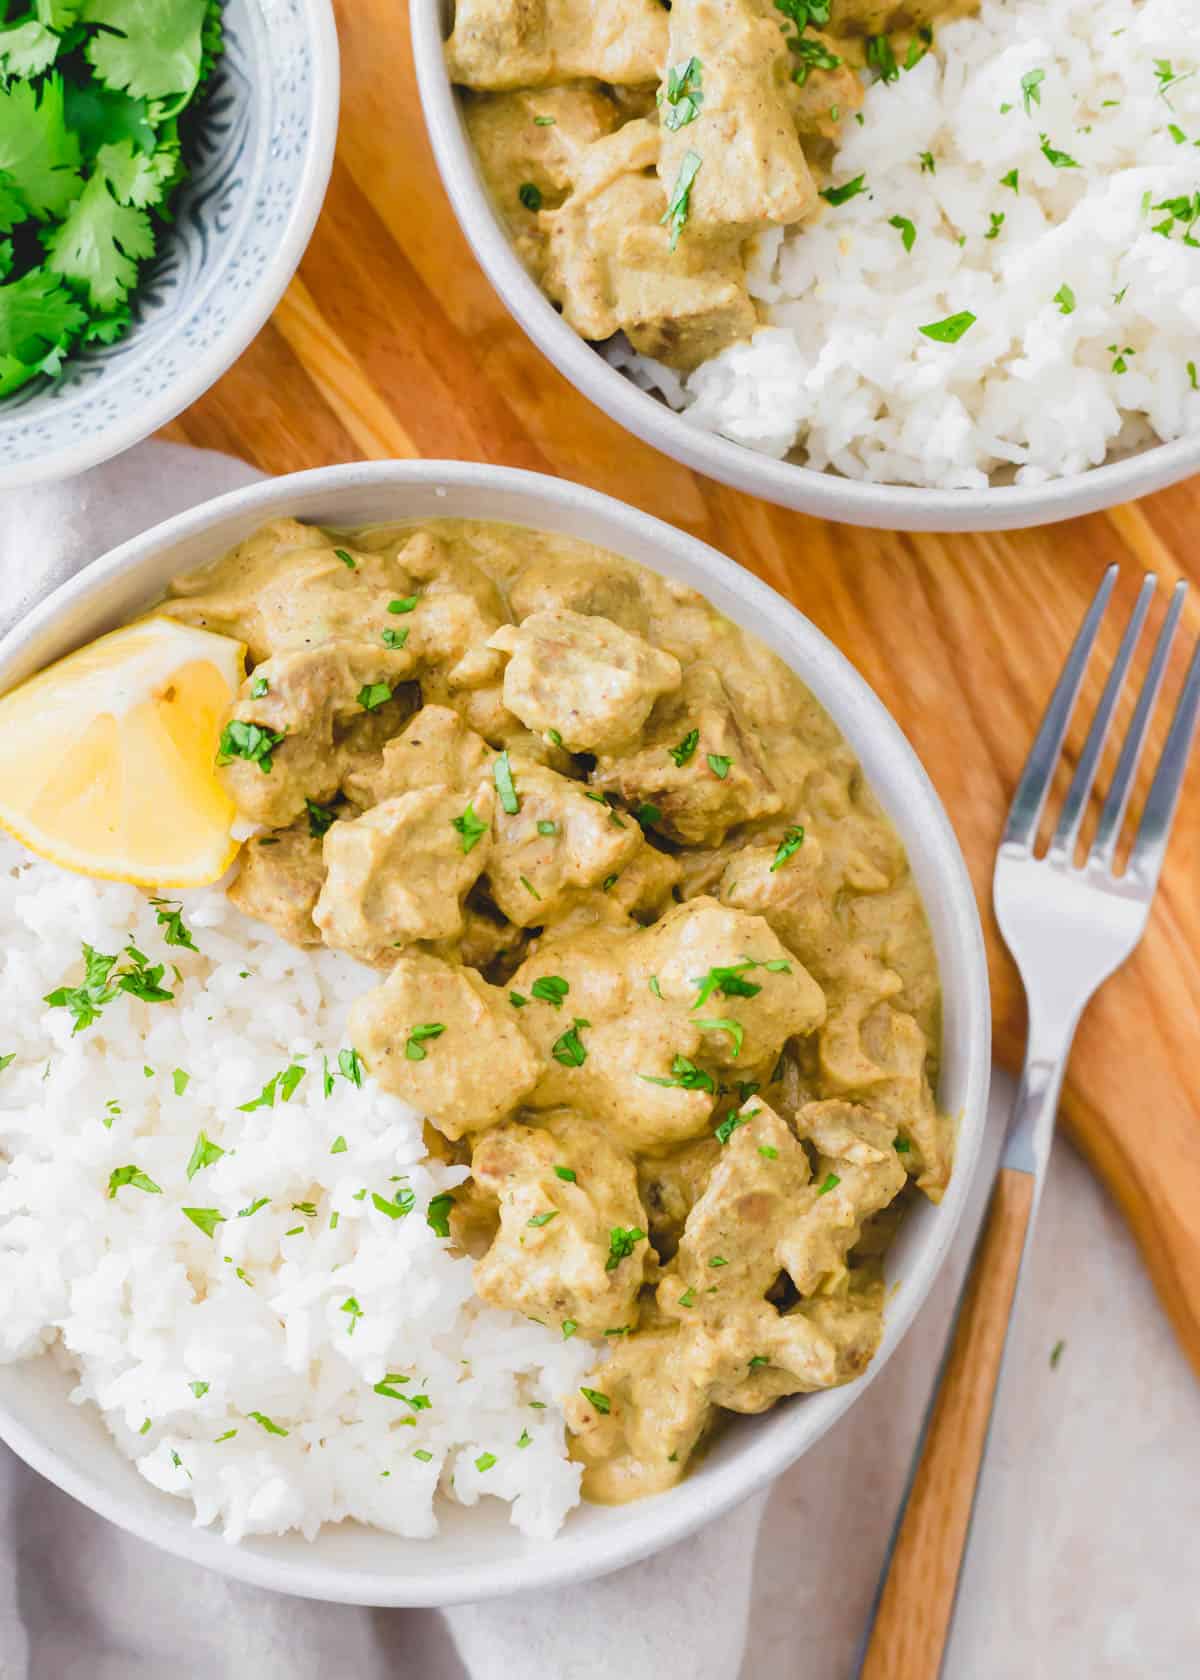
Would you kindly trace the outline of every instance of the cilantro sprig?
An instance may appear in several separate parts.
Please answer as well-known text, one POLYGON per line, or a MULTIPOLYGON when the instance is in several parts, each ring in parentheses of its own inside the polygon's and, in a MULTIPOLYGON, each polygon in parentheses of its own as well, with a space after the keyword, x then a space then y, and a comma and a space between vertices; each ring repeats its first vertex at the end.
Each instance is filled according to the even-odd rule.
POLYGON ((0 10, 7 23, 0 30, 0 385, 0 399, 37 377, 58 375, 69 352, 89 343, 112 343, 129 330, 131 300, 144 266, 154 258, 171 213, 171 197, 186 173, 180 148, 179 117, 204 88, 222 47, 221 0, 20 0, 0 10))

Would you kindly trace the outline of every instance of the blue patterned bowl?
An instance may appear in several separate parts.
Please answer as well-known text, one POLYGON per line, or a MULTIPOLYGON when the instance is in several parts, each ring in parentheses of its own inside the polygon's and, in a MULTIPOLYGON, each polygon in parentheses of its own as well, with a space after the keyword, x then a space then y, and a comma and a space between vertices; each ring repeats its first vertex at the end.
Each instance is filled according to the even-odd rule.
POLYGON ((132 446, 195 401, 238 357, 268 318, 298 266, 321 207, 335 149, 339 91, 338 43, 330 0, 226 0, 226 48, 213 77, 189 160, 192 172, 175 204, 175 224, 133 298, 134 326, 121 342, 72 354, 60 378, 37 381, 0 401, 0 490, 78 473, 132 446))

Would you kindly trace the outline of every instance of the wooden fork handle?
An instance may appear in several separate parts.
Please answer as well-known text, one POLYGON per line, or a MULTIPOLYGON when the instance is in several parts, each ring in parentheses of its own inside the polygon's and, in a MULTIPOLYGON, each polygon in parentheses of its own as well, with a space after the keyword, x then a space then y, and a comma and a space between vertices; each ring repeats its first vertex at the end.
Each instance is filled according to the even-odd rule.
POLYGON ((1034 1177, 1023 1171, 1005 1166, 1000 1170, 978 1244, 914 1477, 896 1538, 888 1573, 860 1673, 860 1680, 937 1680, 945 1648, 1033 1204, 1034 1177))

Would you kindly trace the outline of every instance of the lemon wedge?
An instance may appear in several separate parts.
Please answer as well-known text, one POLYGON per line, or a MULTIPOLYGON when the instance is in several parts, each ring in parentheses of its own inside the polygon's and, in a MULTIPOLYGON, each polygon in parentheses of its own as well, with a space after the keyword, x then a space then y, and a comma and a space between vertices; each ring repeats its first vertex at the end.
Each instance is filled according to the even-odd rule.
POLYGON ((153 616, 106 635, 58 661, 0 699, 0 824, 33 852, 73 871, 146 886, 180 888, 212 883, 224 873, 238 850, 230 831, 236 810, 214 772, 222 719, 244 677, 244 643, 153 616))

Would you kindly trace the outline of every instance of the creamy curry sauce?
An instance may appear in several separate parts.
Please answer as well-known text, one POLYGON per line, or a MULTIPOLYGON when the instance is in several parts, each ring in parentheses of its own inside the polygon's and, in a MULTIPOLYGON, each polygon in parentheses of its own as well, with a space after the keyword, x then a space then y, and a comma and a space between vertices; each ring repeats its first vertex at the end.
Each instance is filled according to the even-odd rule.
POLYGON ((335 534, 286 519, 268 525, 214 567, 178 580, 161 612, 244 640, 252 668, 222 732, 222 776, 244 821, 262 827, 244 848, 231 899, 299 945, 325 944, 379 968, 381 981, 354 1004, 351 1037, 371 1075, 427 1115, 430 1148, 473 1169, 450 1214, 452 1238, 474 1255, 480 1297, 596 1344, 597 1366, 566 1410, 589 1498, 626 1500, 675 1483, 722 1410, 758 1413, 783 1396, 842 1384, 864 1371, 880 1339, 883 1290, 880 1263, 911 1181, 936 1202, 950 1177, 953 1135, 934 1105, 940 993, 931 937, 902 847, 831 720, 786 665, 692 590, 582 543, 503 525, 454 521, 335 534))
POLYGON ((572 0, 458 0, 447 54, 450 76, 469 92, 464 115, 485 179, 525 265, 575 330, 593 341, 624 331, 634 349, 685 372, 755 331, 760 315, 746 283, 747 242, 755 235, 804 222, 825 209, 820 195, 842 126, 862 105, 864 63, 887 76, 928 49, 932 23, 975 10, 978 0, 677 0, 613 0, 604 7, 572 0))

